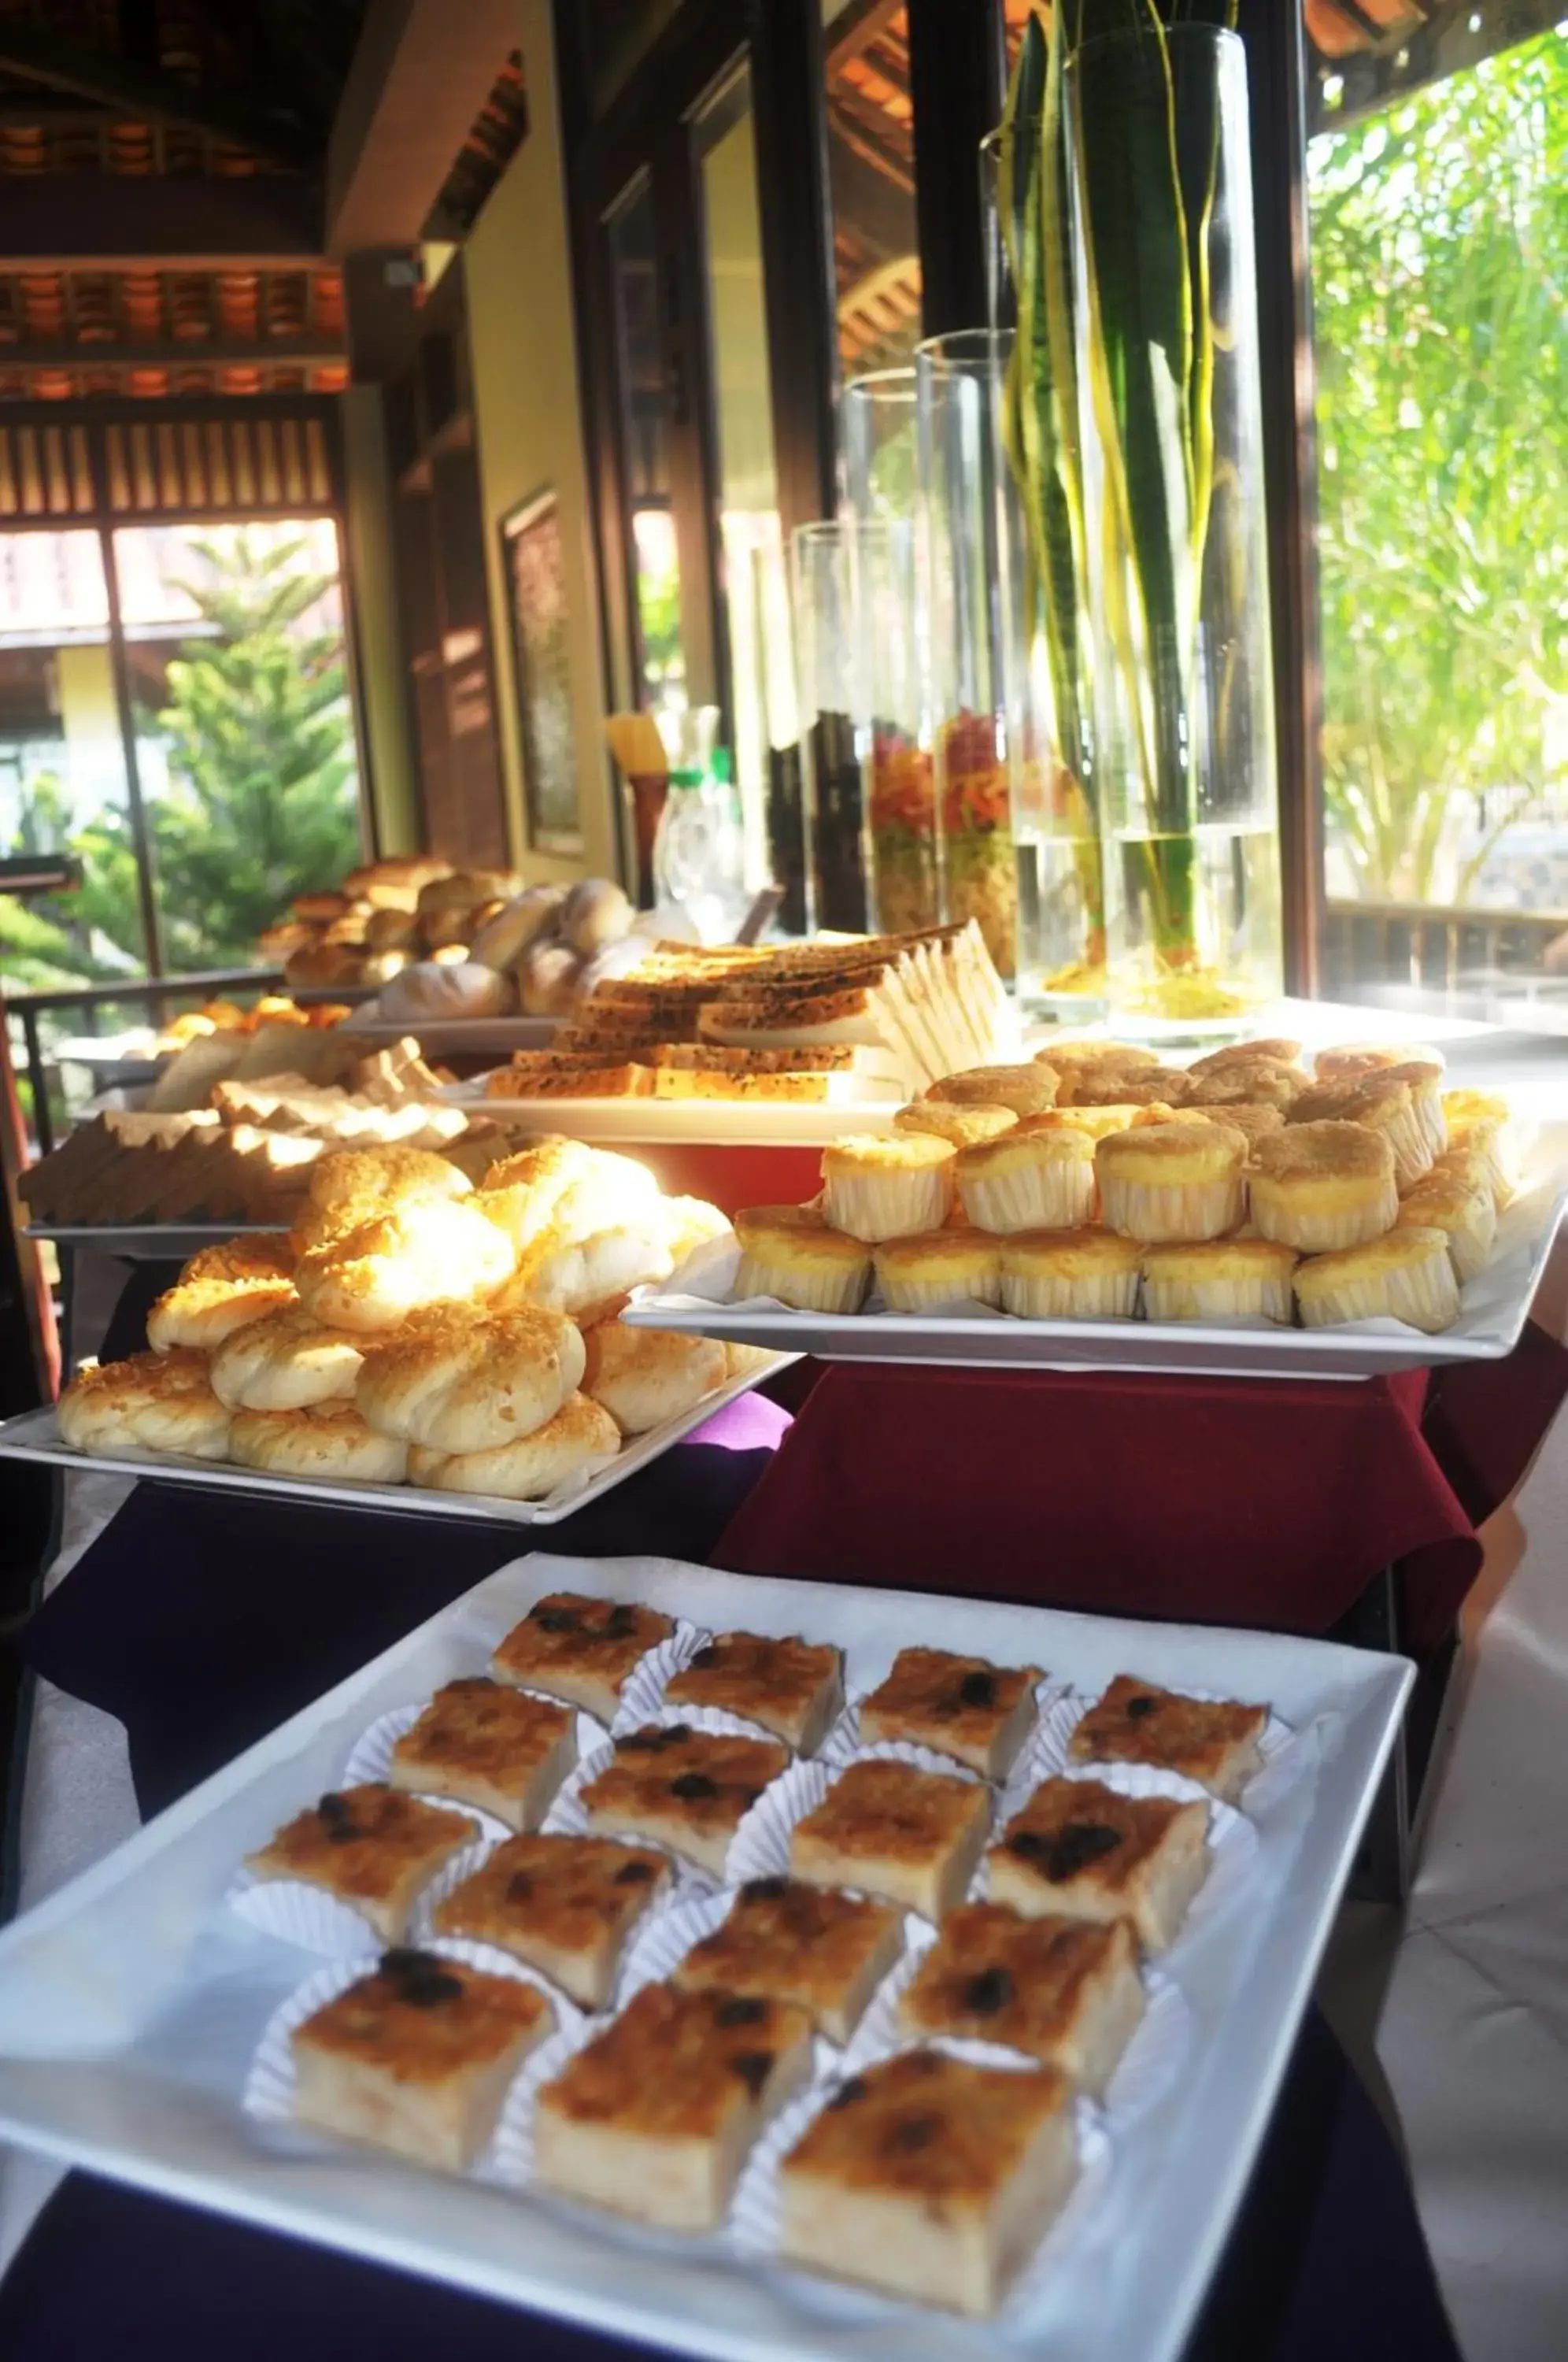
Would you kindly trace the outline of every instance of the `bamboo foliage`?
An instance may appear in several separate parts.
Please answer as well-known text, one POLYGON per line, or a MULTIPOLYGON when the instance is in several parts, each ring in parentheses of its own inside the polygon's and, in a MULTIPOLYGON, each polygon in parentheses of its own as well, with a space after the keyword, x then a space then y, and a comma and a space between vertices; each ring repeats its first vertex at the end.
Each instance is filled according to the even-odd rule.
POLYGON ((1089 579, 1099 599, 1092 658, 1114 676, 1130 734, 1148 850, 1157 951, 1173 970, 1195 961, 1195 831, 1198 816, 1196 703, 1202 593, 1215 502, 1215 367, 1228 331, 1216 315, 1213 243, 1220 154, 1219 96, 1210 48, 1170 37, 1186 26, 1233 24, 1236 0, 1055 0, 1048 32, 1036 16, 1027 27, 1010 92, 1002 140, 1002 215, 1018 292, 1019 328, 1006 403, 1009 454, 1030 522, 1059 716, 1070 716, 1089 748, 1078 706, 1089 671, 1089 579), (1086 496, 1086 439, 1091 436, 1098 483, 1086 496), (1090 507, 1098 519, 1099 547, 1088 547, 1090 507))

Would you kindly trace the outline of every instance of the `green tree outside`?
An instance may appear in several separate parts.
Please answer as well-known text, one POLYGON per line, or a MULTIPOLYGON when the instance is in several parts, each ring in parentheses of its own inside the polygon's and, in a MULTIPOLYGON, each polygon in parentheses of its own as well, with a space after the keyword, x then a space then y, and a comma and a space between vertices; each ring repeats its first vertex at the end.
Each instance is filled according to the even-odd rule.
POLYGON ((1553 786, 1568 790, 1558 747, 1568 707, 1568 38, 1551 33, 1314 141, 1311 155, 1313 282, 1318 371, 1325 769, 1331 831, 1366 900, 1464 899, 1492 844, 1553 786))
MULTIPOLYGON (((331 586, 331 576, 298 569, 304 544, 296 538, 267 547, 247 531, 192 543, 204 573, 181 586, 207 627, 168 663, 163 706, 138 713, 139 735, 162 742, 170 772, 168 790, 149 800, 148 819, 167 967, 172 972, 249 962, 257 936, 300 892, 336 884, 358 856, 354 743, 340 634, 301 627, 331 586)), ((43 772, 29 784, 14 850, 65 848, 82 857, 84 882, 78 895, 24 906, 0 900, 0 975, 16 989, 123 976, 145 967, 134 848, 127 815, 111 807, 72 831, 60 779, 43 772)))

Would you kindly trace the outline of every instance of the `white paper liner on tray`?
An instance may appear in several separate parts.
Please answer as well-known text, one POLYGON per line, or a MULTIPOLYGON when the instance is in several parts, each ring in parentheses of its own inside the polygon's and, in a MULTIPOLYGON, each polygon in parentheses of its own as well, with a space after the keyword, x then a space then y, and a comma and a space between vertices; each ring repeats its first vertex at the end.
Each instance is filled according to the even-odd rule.
MULTIPOLYGON (((1056 1694, 1022 1747, 1002 1790, 1002 1812, 1009 1816, 1021 1809, 1029 1795, 1046 1779, 1067 1772, 1087 1772, 1111 1769, 1111 1760, 1075 1762, 1068 1752, 1073 1733, 1099 1699, 1066 1689, 1056 1694)), ((1272 1775, 1267 1796, 1274 1797, 1315 1759, 1315 1749, 1297 1749, 1297 1735, 1271 1710, 1258 1746, 1262 1763, 1242 1794, 1243 1809, 1264 1776, 1272 1775)), ((1169 1693, 1209 1704, 1233 1704, 1220 1693, 1191 1686, 1169 1693)), ((1207 1795, 1211 1793, 1185 1775, 1173 1774, 1183 1781, 1184 1792, 1207 1795)))
MULTIPOLYGON (((830 1730, 819 1752, 821 1760, 841 1768, 856 1758, 918 1760, 922 1767, 972 1777, 983 1777, 957 1759, 911 1742, 878 1741, 863 1743, 860 1738, 860 1710, 870 1691, 867 1688, 851 1698, 830 1730), (904 1753, 906 1746, 914 1748, 913 1753, 904 1753)), ((1062 1712, 1070 1711, 1067 1731, 1082 1711, 1081 1702, 1073 1705, 1073 1694, 1045 1673, 1034 1685, 1034 1715, 1014 1759, 1014 1767, 1021 1761, 1047 1726, 1055 1728, 1062 1712)))
MULTIPOLYGON (((1140 1970, 1146 2010, 1112 2075, 1100 2105, 1112 2124, 1129 2122, 1163 2094, 1186 2062, 1192 2036, 1191 2014, 1176 1982, 1168 1973, 1145 1962, 1140 1970)), ((843 2055, 845 2074, 858 2070, 874 2059, 903 2048, 958 2047, 948 2038, 908 2032, 899 2022, 900 2003, 937 1939, 937 1931, 916 1918, 906 1925, 906 1949, 877 1990, 843 2055)), ((1010 2063, 1033 2064, 1026 2056, 1001 2045, 979 2045, 1010 2063)))
MULTIPOLYGON (((517 2156, 530 2152, 533 2098, 589 2036, 589 2023, 576 2005, 543 1977, 497 1948, 463 1939, 441 1938, 419 1948, 479 1970, 528 1983, 543 1993, 555 2011, 555 2028, 523 2063, 507 2093, 491 2140, 469 2170, 480 2178, 515 2184, 517 2156)), ((305 2020, 379 1965, 380 1950, 370 1950, 353 1959, 332 1963, 304 1981, 272 2014, 254 2052, 242 2097, 242 2107, 254 2121, 268 2125, 294 2125, 295 2078, 291 2036, 305 2020)), ((331 2142, 331 2133, 303 2124, 297 2127, 303 2136, 331 2142)))
MULTIPOLYGON (((224 1900, 239 1917, 259 1932, 337 1960, 353 1959, 382 1948, 388 1941, 361 1913, 327 1892, 303 1880, 261 1877, 243 1867, 230 1882, 224 1900)), ((497 1838, 512 1834, 491 1817, 442 1801, 442 1809, 458 1811, 481 1826, 477 1836, 445 1862, 410 1906, 409 1924, 420 1915, 421 1905, 433 1902, 479 1868, 497 1838)))
MULTIPOLYGON (((848 2323, 882 2318, 893 2308, 905 2309, 895 2297, 823 2278, 803 2266, 794 2266, 780 2252, 779 2167, 845 2078, 840 2075, 826 2084, 817 2081, 782 2110, 756 2144, 736 2189, 727 2223, 729 2246, 746 2261, 809 2274, 814 2305, 848 2323)), ((1065 2203, 1010 2285, 994 2319, 1000 2325, 1029 2310, 1048 2286, 1061 2257, 1099 2208, 1113 2160, 1112 2144, 1099 2112, 1080 2096, 1073 2104, 1080 2169, 1065 2203)), ((995 2046, 941 2039, 928 2046, 973 2061, 1015 2071, 1032 2070, 1036 2063, 995 2046)))

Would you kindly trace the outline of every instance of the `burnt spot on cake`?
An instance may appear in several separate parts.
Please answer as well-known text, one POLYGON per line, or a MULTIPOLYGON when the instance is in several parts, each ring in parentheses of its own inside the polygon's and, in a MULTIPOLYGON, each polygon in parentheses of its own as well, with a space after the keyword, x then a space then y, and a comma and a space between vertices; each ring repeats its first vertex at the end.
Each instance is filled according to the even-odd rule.
POLYGON ((519 1871, 513 1874, 508 1880, 505 1892, 508 1902, 523 1903, 530 1899, 535 1892, 535 1883, 531 1872, 519 1871))
POLYGON ((975 2015, 989 2015, 999 2012, 1013 1997, 1014 1989, 1012 1976, 1004 1967, 993 1966, 970 1977, 963 1991, 962 2001, 965 2010, 975 2015))
POLYGON ((739 1891, 741 1900, 747 1903, 757 1903, 780 1899, 786 1894, 790 1882, 783 1875, 769 1875, 745 1882, 739 1891))
POLYGON ((650 1882, 655 1874, 653 1865, 642 1860, 632 1860, 615 1872, 613 1882, 620 1886, 630 1886, 650 1882))
POLYGON ((959 1685, 958 1694, 960 1705, 971 1708, 989 1708, 995 1705, 997 1699, 997 1683, 994 1672, 977 1670, 965 1675, 959 1685))
POLYGON ((690 1661, 688 1670, 712 1670, 722 1663, 722 1653, 716 1644, 709 1643, 697 1650, 690 1661))
POLYGON ((826 2103, 827 2110, 836 2111, 852 2105, 865 2097, 868 2089, 866 2078, 854 2075, 839 2085, 826 2103))
POLYGON ((720 2001, 715 2011, 715 2024, 722 2027, 761 2023, 767 2014, 767 2003, 760 1998, 743 1996, 730 1996, 720 2001))
POLYGON ((720 1793, 718 1783, 707 1774, 697 1772, 687 1772, 677 1776, 669 1783, 669 1793, 680 1801, 689 1802, 710 1800, 717 1797, 720 1793))
POLYGON ((631 1637, 636 1629, 636 1614, 633 1607, 624 1604, 618 1604, 612 1608, 602 1627, 602 1638, 619 1639, 631 1637))
POLYGON ((942 2117, 932 2113, 897 2118, 887 2129, 882 2145, 886 2152, 892 2155, 914 2154, 927 2147, 941 2136, 944 2128, 942 2117))
POLYGON ((1008 1850, 1027 1863, 1050 1882, 1064 1882, 1118 1849, 1123 1841, 1121 1833, 1103 1824, 1069 1821, 1055 1831, 1021 1830, 1006 1840, 1008 1850))
POLYGON ((580 1631, 582 1628, 581 1611, 562 1607, 538 1607, 532 1611, 531 1619, 544 1631, 554 1634, 567 1634, 580 1631))
POLYGON ((464 1989, 460 1977, 452 1973, 437 1957, 414 1949, 396 1948, 381 1956, 381 1972, 393 1987, 396 2001, 415 2008, 434 2008, 461 1998, 464 1989))
POLYGON ((1125 1713, 1128 1720, 1142 1720, 1157 1711, 1158 1699, 1147 1694, 1139 1694, 1126 1701, 1125 1713))

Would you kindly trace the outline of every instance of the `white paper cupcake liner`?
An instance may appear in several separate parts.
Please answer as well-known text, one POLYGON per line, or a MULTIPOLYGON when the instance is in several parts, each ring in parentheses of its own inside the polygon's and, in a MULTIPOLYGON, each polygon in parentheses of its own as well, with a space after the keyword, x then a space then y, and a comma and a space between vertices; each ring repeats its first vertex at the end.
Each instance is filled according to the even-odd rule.
MULTIPOLYGON (((1145 1995, 1145 2013, 1113 2073, 1101 2105, 1113 2123, 1126 2123, 1143 2111, 1168 2088, 1187 2059, 1192 2038, 1191 2014, 1179 1987, 1168 1974, 1145 1963, 1139 1970, 1145 1995)), ((961 2048, 957 2039, 911 2034, 900 2025, 898 2014, 901 1999, 936 1940, 936 1930, 915 1919, 907 1927, 906 1950, 876 1992, 844 2056, 844 2072, 858 2071, 874 2059, 905 2048, 928 2047, 961 2048)), ((995 2052, 998 2063, 1034 2064, 1028 2055, 1001 2045, 969 2045, 960 2055, 995 2052)))
MULTIPOLYGON (((1114 1764, 1063 1764, 1052 1774, 1073 1782, 1097 1783, 1127 1796, 1165 1796, 1179 1802, 1199 1801, 1208 1807, 1209 1872, 1188 1909, 1166 1959, 1191 1935, 1220 1917, 1244 1894, 1258 1851, 1258 1838, 1250 1820, 1183 1776, 1146 1766, 1114 1764)), ((988 1863, 983 1859, 971 1890, 971 1899, 985 1899, 989 1893, 988 1863)), ((999 1836, 1011 1812, 1005 1805, 996 1820, 999 1836)))
POLYGON ((616 1735, 655 1718, 668 1683, 714 1637, 710 1631, 680 1620, 674 1633, 643 1656, 622 1686, 617 1711, 610 1727, 616 1735))
MULTIPOLYGON (((346 1763, 343 1778, 344 1786, 389 1781, 394 1745, 416 1721, 429 1701, 418 1705, 391 1709, 371 1725, 356 1743, 346 1763)), ((479 1806, 432 1792, 418 1792, 428 1803, 474 1815, 488 1835, 498 1839, 516 1833, 505 1822, 479 1806)), ((577 1750, 580 1759, 591 1749, 603 1745, 603 1727, 595 1718, 580 1710, 575 1716, 577 1750)))
MULTIPOLYGON (((860 1736, 860 1709, 870 1690, 863 1690, 851 1698, 829 1731, 819 1752, 820 1760, 841 1767, 858 1755, 872 1758, 887 1755, 894 1747, 901 1750, 906 1742, 862 1742, 860 1736)), ((1052 1719, 1072 1694, 1046 1674, 1034 1686, 1034 1718, 1026 1732, 1014 1760, 1015 1770, 1035 1744, 1042 1727, 1052 1719)), ((923 1768, 978 1778, 971 1767, 935 1749, 915 1747, 913 1754, 898 1753, 895 1760, 919 1760, 923 1768)), ((1002 1785, 1004 1794, 1014 1774, 1010 1771, 1002 1785)))
MULTIPOLYGON (((388 1940, 361 1913, 326 1891, 303 1880, 262 1878, 242 1868, 230 1883, 224 1900, 247 1924, 262 1933, 335 1959, 353 1959, 383 1948, 388 1940)), ((444 1809, 458 1810, 487 1827, 444 1864, 410 1907, 408 1925, 412 1927, 423 1902, 438 1891, 447 1892, 479 1867, 496 1841, 493 1833, 511 1834, 491 1818, 442 1801, 444 1809)))
MULTIPOLYGON (((727 1866, 727 1880, 737 1884, 757 1878, 790 1875, 790 1840, 796 1825, 817 1806, 853 1761, 878 1760, 899 1761, 922 1771, 963 1779, 984 1790, 986 1785, 973 1772, 929 1750, 906 1742, 887 1742, 856 1750, 832 1763, 822 1758, 797 1761, 768 1787, 740 1825, 731 1847, 727 1866)), ((971 1900, 978 1891, 979 1871, 968 1890, 971 1900)), ((911 1925, 929 1925, 917 1915, 905 1914, 911 1925)), ((847 1886, 843 1891, 853 1894, 869 1892, 847 1886)))
MULTIPOLYGON (((242 2107, 254 2121, 269 2125, 294 2125, 295 2074, 291 2037, 296 2027, 377 1966, 381 1950, 373 1948, 356 1959, 326 1966, 303 1982, 271 2015, 254 2053, 242 2096, 242 2107)), ((420 1948, 478 1970, 533 1984, 550 2002, 557 2016, 555 2030, 523 2064, 507 2094, 492 2139, 470 2170, 480 2178, 511 2180, 502 2164, 503 2137, 510 2120, 519 2114, 519 2088, 529 2083, 535 2092, 588 2036, 581 2012, 547 1981, 505 1953, 485 1944, 443 1938, 420 1948)), ((334 2146, 332 2134, 302 2124, 300 2136, 334 2146)))
MULTIPOLYGON (((815 2082, 780 2113, 757 2142, 738 2183, 728 2220, 728 2244, 745 2262, 772 2264, 788 2271, 801 2270, 810 2280, 814 2304, 845 2322, 880 2320, 895 2310, 907 2310, 895 2298, 825 2279, 795 2266, 780 2254, 779 2168, 846 2076, 841 2074, 826 2084, 815 2082)), ((1113 2158, 1111 2143, 1097 2110, 1081 2097, 1074 2103, 1079 2173, 1064 2206, 1012 2283, 996 2318, 999 2324, 1027 2312, 1047 2290, 1062 2256, 1099 2207, 1113 2158)), ((993 2046, 939 2041, 930 2046, 975 2061, 1021 2071, 1035 2064, 993 2046)), ((925 2307, 911 2308, 924 2317, 925 2307)))
POLYGON ((692 1948, 723 1924, 735 1899, 734 1889, 728 1887, 679 1898, 650 1915, 626 1952, 622 1966, 614 2006, 617 2013, 624 2008, 647 1985, 664 1981, 673 1974, 692 1948))

